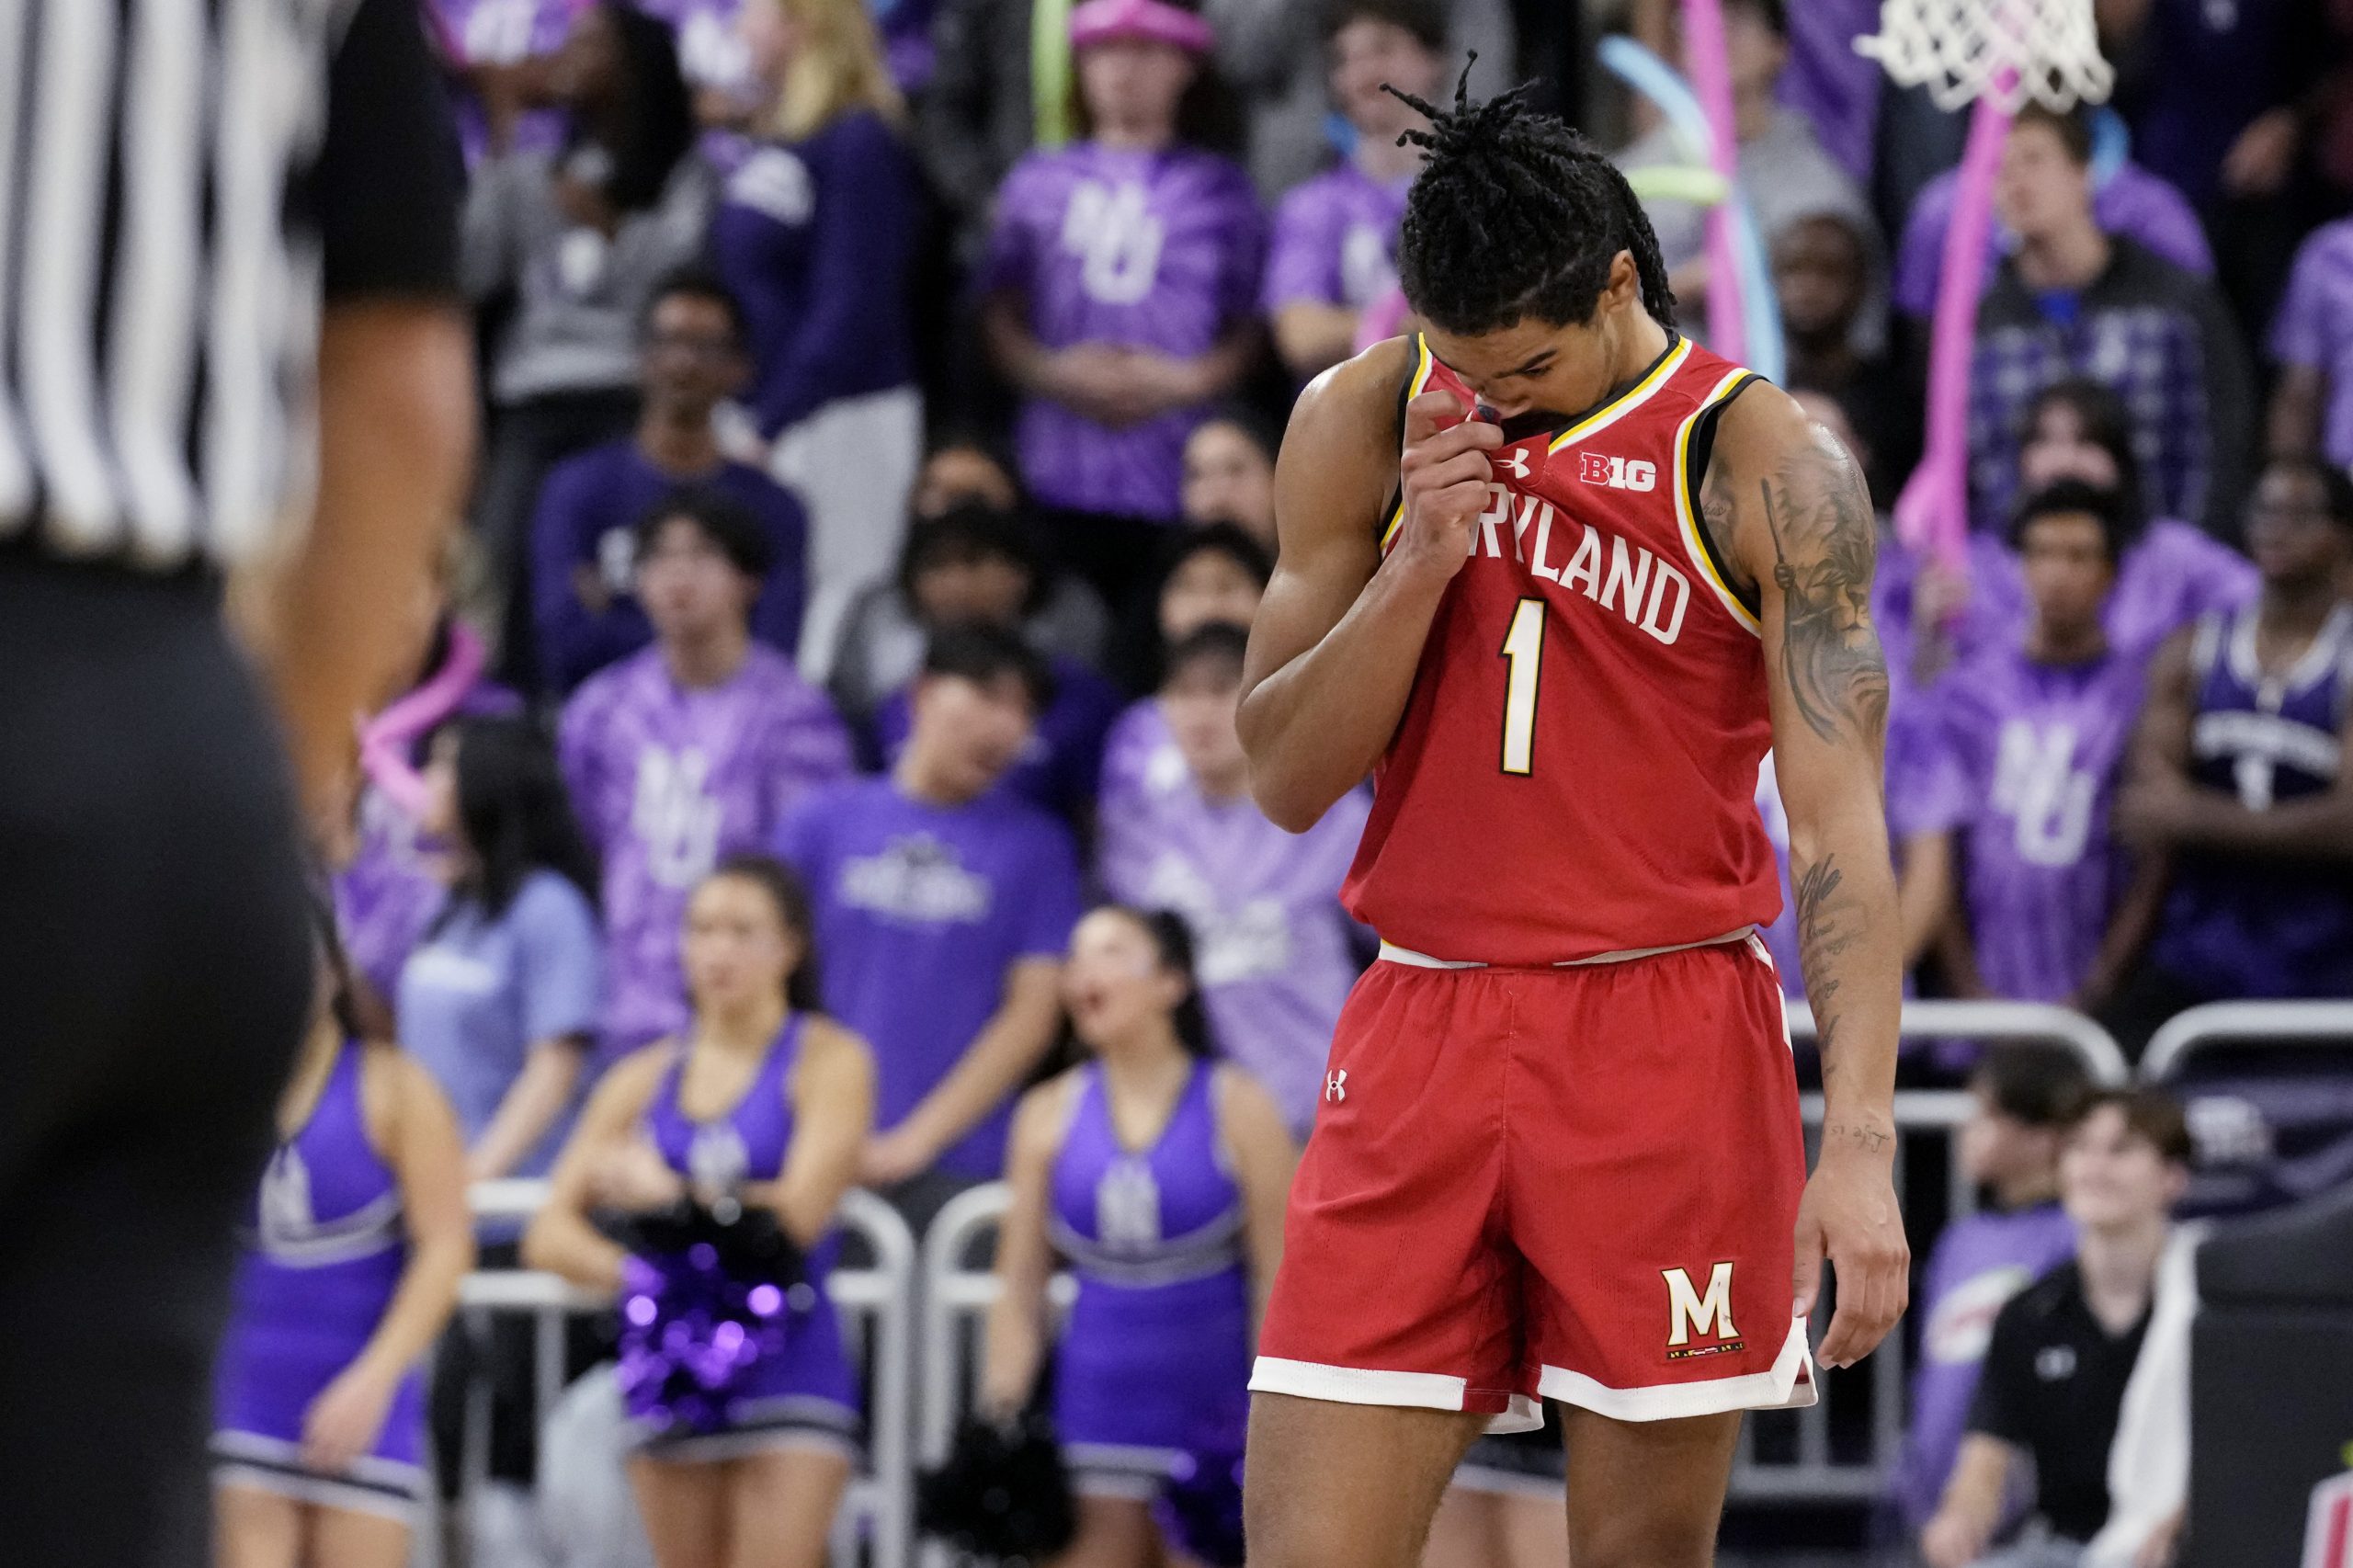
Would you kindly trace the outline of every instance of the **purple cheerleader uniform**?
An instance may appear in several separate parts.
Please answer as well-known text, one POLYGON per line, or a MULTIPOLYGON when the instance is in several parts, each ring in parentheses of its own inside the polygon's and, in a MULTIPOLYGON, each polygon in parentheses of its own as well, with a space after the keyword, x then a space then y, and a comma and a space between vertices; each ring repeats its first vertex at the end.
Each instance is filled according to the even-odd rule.
MULTIPOLYGON (((653 1290, 625 1290, 621 1331, 623 1395, 642 1449, 668 1460, 714 1460, 777 1448, 818 1447, 854 1455, 859 1426, 858 1392, 825 1282, 839 1240, 831 1233, 803 1256, 801 1278, 781 1290, 756 1281, 739 1291, 696 1278, 697 1263, 688 1256, 637 1260, 660 1279, 653 1290), (717 1322, 709 1337, 753 1346, 734 1356, 740 1369, 692 1409, 663 1394, 668 1362, 695 1353, 665 1342, 676 1316, 671 1305, 698 1297, 725 1301, 743 1295, 748 1329, 717 1322)), ((725 1116, 699 1123, 684 1114, 677 1097, 687 1054, 681 1050, 665 1075, 645 1117, 646 1131, 669 1168, 700 1187, 726 1194, 746 1183, 773 1182, 781 1175, 795 1124, 786 1090, 802 1036, 804 1018, 797 1014, 780 1030, 743 1096, 725 1116)))
POLYGON ((1082 1067, 1075 1108, 1051 1176, 1049 1234, 1077 1277, 1078 1292, 1058 1346, 1054 1395, 1056 1422, 1076 1492, 1149 1500, 1202 1460, 1239 1456, 1246 1418, 1252 1342, 1249 1283, 1243 1258, 1243 1204, 1221 1144, 1214 1105, 1215 1064, 1197 1064, 1163 1132, 1148 1151, 1129 1152, 1119 1140, 1097 1065, 1082 1067))
POLYGON ((235 1290, 233 1317, 216 1370, 215 1483, 258 1488, 310 1503, 409 1519, 423 1491, 424 1403, 421 1377, 414 1368, 401 1380, 374 1446, 343 1472, 323 1472, 302 1462, 304 1415, 320 1393, 355 1360, 375 1333, 405 1269, 408 1253, 398 1179, 369 1143, 360 1098, 365 1047, 347 1041, 304 1127, 273 1154, 261 1182, 235 1290))

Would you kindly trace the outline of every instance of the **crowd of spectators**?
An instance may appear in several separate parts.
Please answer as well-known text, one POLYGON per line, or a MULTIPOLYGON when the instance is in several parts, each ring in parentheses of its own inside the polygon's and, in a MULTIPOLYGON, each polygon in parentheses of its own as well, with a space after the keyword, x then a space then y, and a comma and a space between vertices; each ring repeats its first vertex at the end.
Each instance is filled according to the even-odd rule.
MULTIPOLYGON (((468 143, 464 273, 480 307, 488 436, 467 553, 420 624, 415 682, 458 681, 460 715, 404 759, 427 783, 422 812, 378 778, 358 790, 339 901, 356 960, 459 1103, 475 1177, 544 1170, 558 1130, 597 1074, 688 1017, 677 937, 688 894, 728 855, 774 852, 807 880, 824 1006, 875 1050, 877 1112, 858 1175, 917 1219, 1003 1168, 1011 1107, 1057 1042, 1062 955, 1093 897, 1183 915, 1216 1037, 1304 1133, 1337 1008, 1370 945, 1337 901, 1365 801, 1293 838, 1253 806, 1234 725, 1245 630, 1274 567, 1277 431, 1300 383, 1411 321, 1392 266, 1417 115, 1397 95, 1444 96, 1475 46, 1474 94, 1503 90, 1541 48, 1496 0, 428 0, 468 143)), ((1971 380, 1969 554, 1958 563, 1917 554, 1885 528, 1874 605, 1895 677, 1886 785, 1908 958, 1925 994, 2060 1001, 2100 1015, 2133 1048, 2174 1008, 2219 997, 2353 996, 2353 42, 2305 0, 2125 0, 2098 9, 2121 80, 2112 107, 2020 115, 2007 138, 1971 380)), ((1892 500, 1917 453, 1926 335, 1951 205, 1958 125, 1852 59, 1874 6, 1724 0, 1741 176, 1768 246, 1797 390, 1892 500)), ((1681 160, 1643 108, 1586 80, 1544 84, 1633 170, 1681 160)), ((1702 211, 1664 199, 1650 208, 1688 331, 1707 320, 1702 211)), ((1678 59, 1675 6, 1634 0, 1614 24, 1678 59)), ((1927 1522, 1940 1488, 1909 1474, 1915 1524, 1927 1522)), ((1769 831, 1780 819, 1768 765, 1757 798, 1769 831)), ((1789 918, 1770 936, 1797 990, 1789 918)))

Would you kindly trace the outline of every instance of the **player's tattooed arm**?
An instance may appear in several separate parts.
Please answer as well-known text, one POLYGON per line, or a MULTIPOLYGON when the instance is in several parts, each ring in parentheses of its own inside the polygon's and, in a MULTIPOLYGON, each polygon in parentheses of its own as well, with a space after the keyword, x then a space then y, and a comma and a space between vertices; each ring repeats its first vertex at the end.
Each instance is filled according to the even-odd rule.
POLYGON ((1800 960, 1823 1065, 1825 1112, 1820 1157, 1799 1212, 1794 1302, 1801 1312, 1810 1310, 1825 1255, 1838 1271, 1838 1310, 1820 1346, 1823 1359, 1835 1367, 1860 1358, 1890 1330, 1907 1299, 1908 1252, 1892 1188, 1893 1076, 1900 1019, 1901 934, 1880 780, 1890 687, 1869 606, 1877 524, 1858 469, 1843 449, 1778 389, 1756 388, 1726 411, 1703 490, 1702 515, 1717 544, 1756 590, 1778 779, 1788 821, 1800 960))
POLYGON ((1818 426, 1806 446, 1784 458, 1775 477, 1758 480, 1759 507, 1773 556, 1772 584, 1781 608, 1780 646, 1789 689, 1802 718, 1827 744, 1857 739, 1876 747, 1883 744, 1890 686, 1882 651, 1870 619, 1869 600, 1875 562, 1876 520, 1860 476, 1849 456, 1818 426))

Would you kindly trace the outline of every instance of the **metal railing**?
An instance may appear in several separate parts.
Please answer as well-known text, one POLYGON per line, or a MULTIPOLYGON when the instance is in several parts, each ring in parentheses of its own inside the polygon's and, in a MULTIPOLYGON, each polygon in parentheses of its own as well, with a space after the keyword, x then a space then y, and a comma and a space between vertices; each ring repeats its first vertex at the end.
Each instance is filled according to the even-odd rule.
POLYGON ((2353 1045, 2353 1001, 2246 1001, 2216 1003, 2192 1007, 2172 1017, 2154 1033, 2143 1056, 2138 1074, 2144 1083, 2169 1082, 2191 1053, 2228 1040, 2353 1045))
MULTIPOLYGON (((861 1239, 873 1260, 863 1267, 835 1269, 827 1277, 828 1293, 841 1316, 847 1351, 872 1368, 866 1391, 867 1437, 864 1465, 852 1478, 833 1528, 834 1562, 854 1563, 860 1537, 871 1541, 875 1568, 901 1568, 909 1561, 913 1527, 913 1458, 910 1439, 914 1408, 912 1293, 916 1260, 915 1240, 896 1210, 870 1193, 855 1189, 845 1194, 836 1216, 840 1229, 861 1239)), ((534 1317, 535 1429, 543 1430, 564 1385, 566 1321, 574 1313, 604 1310, 610 1300, 545 1272, 513 1269, 476 1271, 461 1283, 460 1313, 527 1312, 534 1317)), ((478 1219, 522 1219, 535 1213, 548 1192, 544 1180, 507 1180, 478 1184, 469 1195, 478 1219)), ((469 1492, 487 1477, 487 1422, 476 1422, 479 1402, 469 1400, 460 1477, 469 1492)))
MULTIPOLYGON (((2090 1017, 2058 1005, 2018 1001, 1907 1000, 1903 1004, 1901 1033, 1905 1040, 2039 1040, 2065 1043, 2078 1053, 2096 1081, 2104 1085, 2123 1085, 2132 1075, 2122 1051, 2112 1036, 2090 1017)), ((1791 1035, 1813 1038, 1817 1029, 1808 1003, 1792 997, 1787 1005, 1791 1035)))

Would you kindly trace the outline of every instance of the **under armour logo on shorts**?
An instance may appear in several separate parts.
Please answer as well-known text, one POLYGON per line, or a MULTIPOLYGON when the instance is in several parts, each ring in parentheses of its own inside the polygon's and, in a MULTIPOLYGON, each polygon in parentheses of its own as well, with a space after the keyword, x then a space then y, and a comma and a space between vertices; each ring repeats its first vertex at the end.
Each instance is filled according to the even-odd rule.
POLYGON ((1329 1102, 1342 1102, 1346 1097, 1345 1085, 1347 1074, 1345 1069, 1328 1074, 1324 1089, 1324 1099, 1329 1102))

